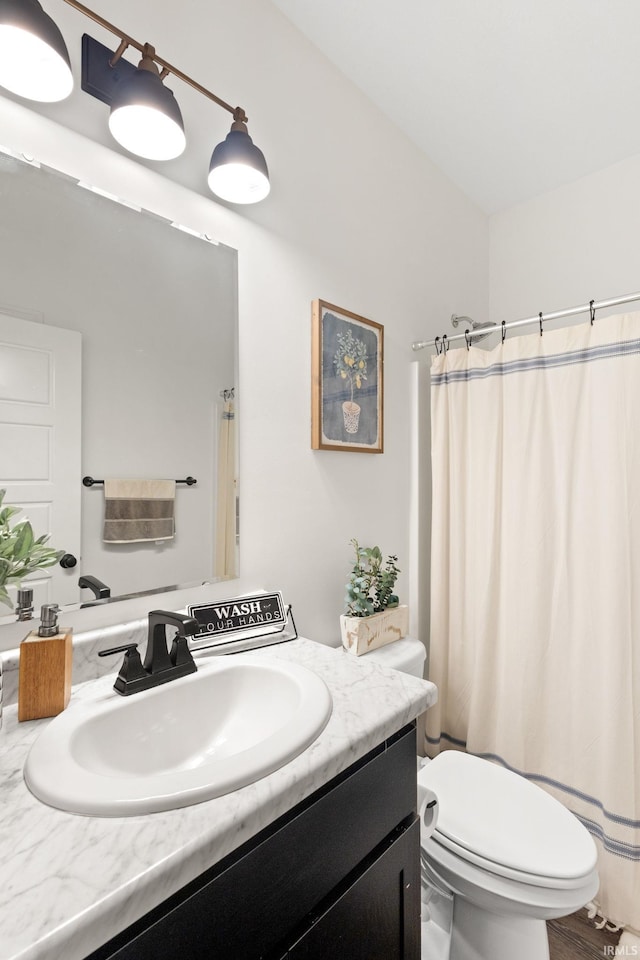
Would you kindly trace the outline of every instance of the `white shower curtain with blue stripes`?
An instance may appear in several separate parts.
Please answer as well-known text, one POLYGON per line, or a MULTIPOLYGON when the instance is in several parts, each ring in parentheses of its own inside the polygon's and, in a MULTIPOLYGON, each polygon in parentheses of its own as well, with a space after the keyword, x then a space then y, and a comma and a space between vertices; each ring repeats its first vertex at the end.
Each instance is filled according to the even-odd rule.
POLYGON ((427 714, 427 753, 449 748, 464 749, 518 771, 559 799, 581 819, 597 841, 601 884, 597 902, 600 912, 614 923, 640 931, 640 312, 525 337, 508 337, 493 350, 456 348, 433 358, 431 374, 433 487, 432 602, 429 676, 439 687, 439 702, 427 714))

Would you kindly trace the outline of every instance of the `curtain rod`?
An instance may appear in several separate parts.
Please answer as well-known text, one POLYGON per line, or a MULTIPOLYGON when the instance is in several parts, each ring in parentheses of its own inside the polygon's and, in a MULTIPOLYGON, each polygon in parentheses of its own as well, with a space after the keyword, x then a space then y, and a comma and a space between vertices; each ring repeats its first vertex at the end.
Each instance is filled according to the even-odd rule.
MULTIPOLYGON (((483 328, 482 334, 504 330, 526 325, 537 324, 542 325, 543 322, 567 317, 635 301, 640 300, 640 292, 624 296, 600 301, 591 301, 587 304, 551 313, 544 314, 540 313, 535 316, 493 325, 493 331, 488 327, 483 328)), ((438 345, 443 341, 442 336, 431 340, 412 342, 412 350, 418 351, 424 348, 438 345)), ((474 331, 468 329, 463 333, 450 336, 444 335, 447 344, 457 340, 465 340, 469 335, 469 341, 473 339, 474 331)), ((476 336, 480 335, 476 332, 476 336)))

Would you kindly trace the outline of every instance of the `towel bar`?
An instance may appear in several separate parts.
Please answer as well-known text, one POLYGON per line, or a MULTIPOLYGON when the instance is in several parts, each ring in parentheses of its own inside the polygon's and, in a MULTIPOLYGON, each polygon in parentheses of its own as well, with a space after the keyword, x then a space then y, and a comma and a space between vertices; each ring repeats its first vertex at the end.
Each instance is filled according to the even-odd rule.
MULTIPOLYGON (((91 487, 94 485, 104 485, 104 480, 95 479, 90 476, 86 476, 82 478, 82 482, 85 487, 91 487)), ((174 482, 177 484, 185 484, 190 486, 197 484, 197 479, 189 476, 185 479, 179 479, 174 482)))

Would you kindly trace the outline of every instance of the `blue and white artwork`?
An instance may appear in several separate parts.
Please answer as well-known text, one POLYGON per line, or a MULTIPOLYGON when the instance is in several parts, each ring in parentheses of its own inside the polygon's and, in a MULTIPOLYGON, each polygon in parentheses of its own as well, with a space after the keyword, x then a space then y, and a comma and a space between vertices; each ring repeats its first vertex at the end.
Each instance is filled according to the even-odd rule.
POLYGON ((320 375, 321 397, 321 445, 335 448, 360 449, 371 452, 382 452, 382 405, 381 388, 382 352, 382 327, 327 305, 321 304, 321 371, 320 375))

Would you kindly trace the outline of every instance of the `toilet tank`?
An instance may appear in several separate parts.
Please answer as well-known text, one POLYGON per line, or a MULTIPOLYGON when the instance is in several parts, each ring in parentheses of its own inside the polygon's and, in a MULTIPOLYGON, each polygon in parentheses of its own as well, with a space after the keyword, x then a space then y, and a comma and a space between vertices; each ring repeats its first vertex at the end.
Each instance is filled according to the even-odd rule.
POLYGON ((363 655, 363 659, 367 661, 377 661, 384 665, 419 678, 423 679, 426 651, 425 647, 422 642, 414 638, 405 637, 363 655))

